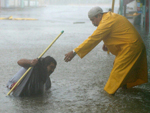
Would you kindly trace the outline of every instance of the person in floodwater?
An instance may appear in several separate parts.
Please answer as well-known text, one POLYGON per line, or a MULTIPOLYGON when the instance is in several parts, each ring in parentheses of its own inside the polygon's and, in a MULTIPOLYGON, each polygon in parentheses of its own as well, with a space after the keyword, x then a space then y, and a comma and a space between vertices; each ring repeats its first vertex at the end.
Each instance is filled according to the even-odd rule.
POLYGON ((34 95, 35 95, 42 92, 38 91, 41 90, 41 87, 39 87, 42 83, 42 88, 46 87, 45 88, 45 90, 47 90, 51 88, 51 83, 50 76, 54 71, 56 67, 57 63, 55 59, 53 57, 47 56, 45 58, 35 59, 30 60, 28 59, 21 59, 17 62, 22 68, 9 80, 7 84, 7 88, 11 89, 14 85, 26 71, 28 68, 32 66, 33 68, 33 70, 31 74, 30 78, 27 83, 28 84, 24 87, 26 87, 21 95, 24 96, 29 95, 27 96, 34 95), (27 91, 32 89, 32 93, 31 95, 31 91, 27 91), (28 88, 28 87, 32 87, 29 89, 28 88))
POLYGON ((102 9, 99 7, 94 7, 88 12, 88 16, 91 21, 97 28, 93 33, 91 36, 90 36, 81 44, 72 51, 68 52, 65 56, 64 60, 67 62, 72 60, 73 57, 77 54, 82 58, 87 54, 98 44, 102 41, 104 42, 102 49, 105 51, 109 50, 112 54, 116 56, 115 60, 114 61, 113 67, 108 80, 104 88, 105 91, 110 94, 114 94, 117 90, 117 89, 121 87, 124 88, 128 88, 148 82, 147 60, 146 53, 146 49, 144 44, 140 35, 135 28, 124 16, 110 12, 106 12, 104 13, 102 9))

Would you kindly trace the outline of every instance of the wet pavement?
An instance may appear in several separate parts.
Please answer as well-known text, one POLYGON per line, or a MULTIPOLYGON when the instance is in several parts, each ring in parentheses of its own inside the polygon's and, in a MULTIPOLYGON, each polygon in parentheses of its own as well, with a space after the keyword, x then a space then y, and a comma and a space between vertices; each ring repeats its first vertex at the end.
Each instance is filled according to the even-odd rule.
MULTIPOLYGON (((114 56, 102 51, 103 41, 97 46, 87 55, 82 59, 77 56, 69 63, 64 62, 64 54, 72 50, 85 40, 96 28, 92 25, 87 16, 87 13, 92 6, 75 6, 49 6, 36 8, 14 9, 6 9, 0 11, 0 17, 7 17, 12 16, 15 18, 34 18, 39 19, 35 21, 15 20, 0 20, 0 62, 1 67, 0 71, 1 75, 0 84, 0 111, 3 113, 61 113, 148 113, 150 110, 150 82, 127 90, 119 89, 115 96, 108 95, 103 89, 107 81, 113 65, 114 56), (57 36, 64 29, 64 34, 60 37, 48 51, 44 56, 50 55, 56 59, 58 64, 55 72, 51 75, 52 85, 51 90, 46 93, 42 96, 32 97, 25 97, 23 98, 10 96, 6 96, 9 90, 6 88, 6 84, 9 79, 20 69, 16 62, 21 58, 37 58, 57 36)), ((140 26, 135 26, 141 35, 143 39, 147 49, 147 53, 149 69, 149 77, 150 75, 150 39, 144 30, 140 26)), ((106 11, 108 10, 108 6, 102 6, 106 11)))

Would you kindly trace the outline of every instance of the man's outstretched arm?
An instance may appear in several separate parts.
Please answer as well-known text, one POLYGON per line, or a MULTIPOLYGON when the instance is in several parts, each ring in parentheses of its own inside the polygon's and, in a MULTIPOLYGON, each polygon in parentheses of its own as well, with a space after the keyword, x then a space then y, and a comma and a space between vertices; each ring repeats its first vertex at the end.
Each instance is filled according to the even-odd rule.
POLYGON ((38 63, 38 59, 28 60, 30 59, 21 59, 17 62, 18 64, 19 65, 23 67, 27 67, 34 66, 38 63))

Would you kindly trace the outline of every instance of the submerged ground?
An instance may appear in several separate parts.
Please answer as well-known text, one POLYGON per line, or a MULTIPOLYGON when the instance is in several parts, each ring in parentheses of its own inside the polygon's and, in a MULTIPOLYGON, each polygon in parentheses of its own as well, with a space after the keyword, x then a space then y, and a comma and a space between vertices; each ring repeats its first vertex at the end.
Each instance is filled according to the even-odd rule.
MULTIPOLYGON (((13 16, 13 18, 34 18, 39 20, 34 21, 16 20, 0 20, 0 62, 1 67, 0 72, 0 111, 3 113, 72 113, 146 113, 150 112, 150 83, 149 83, 126 90, 119 89, 115 96, 111 96, 106 93, 103 89, 106 83, 113 65, 113 61, 115 57, 111 54, 108 55, 107 53, 102 51, 103 41, 86 56, 82 60, 77 56, 69 63, 64 62, 64 54, 72 50, 85 40, 96 28, 92 25, 87 16, 87 12, 92 6, 70 6, 50 6, 37 8, 13 9, 9 9, 1 10, 0 17, 6 17, 13 16), (56 59, 58 64, 55 72, 51 75, 52 85, 52 89, 43 96, 33 97, 19 98, 21 97, 6 96, 9 90, 6 89, 6 82, 21 68, 17 65, 17 61, 21 58, 29 58, 27 59, 37 58, 57 36, 64 29, 64 34, 60 37, 48 51, 44 56, 50 55, 56 59)), ((141 35, 146 45, 148 57, 148 63, 150 64, 150 37, 149 39, 145 32, 140 26, 135 26, 141 35)), ((106 12, 109 8, 106 6, 102 6, 106 12)), ((149 66, 149 77, 150 75, 150 65, 149 66)))

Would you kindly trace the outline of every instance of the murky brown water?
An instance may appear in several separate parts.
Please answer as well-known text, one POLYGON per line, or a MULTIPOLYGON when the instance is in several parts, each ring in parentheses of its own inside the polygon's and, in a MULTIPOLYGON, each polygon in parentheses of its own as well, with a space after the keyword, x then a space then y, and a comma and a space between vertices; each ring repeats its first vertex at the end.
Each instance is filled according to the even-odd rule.
MULTIPOLYGON (((23 17, 28 18, 35 18, 39 20, 35 21, 28 21, 6 20, 0 20, 0 62, 1 67, 0 72, 1 76, 0 83, 0 111, 3 113, 71 113, 146 113, 150 112, 150 83, 139 86, 126 90, 119 89, 115 96, 111 96, 106 93, 103 89, 108 78, 113 65, 114 56, 102 51, 102 42, 92 51, 88 54, 85 58, 81 59, 77 56, 69 63, 64 63, 64 54, 72 50, 85 40, 96 28, 92 25, 87 16, 87 12, 93 6, 47 6, 47 7, 24 9, 14 9, 2 10, 0 13, 0 17, 7 17, 12 16, 15 18, 23 17), (49 55, 53 56, 57 60, 58 64, 55 72, 51 75, 52 85, 52 89, 48 92, 42 96, 26 98, 14 97, 12 95, 6 96, 8 92, 6 88, 6 82, 21 68, 16 64, 17 60, 21 58, 37 58, 55 38, 63 29, 65 33, 60 37, 48 51, 44 56, 49 55)), ((150 41, 147 37, 143 31, 140 31, 143 37, 147 46, 147 50, 149 53, 149 47, 150 41)), ((103 8, 108 9, 107 6, 103 8)), ((150 55, 148 52, 148 59, 150 55)))

